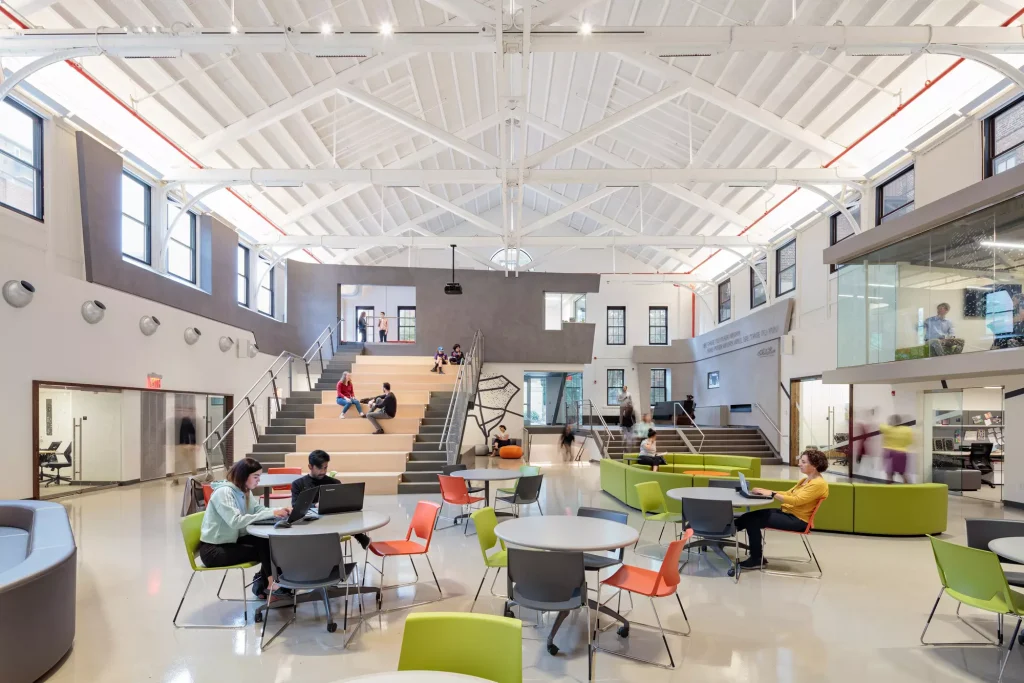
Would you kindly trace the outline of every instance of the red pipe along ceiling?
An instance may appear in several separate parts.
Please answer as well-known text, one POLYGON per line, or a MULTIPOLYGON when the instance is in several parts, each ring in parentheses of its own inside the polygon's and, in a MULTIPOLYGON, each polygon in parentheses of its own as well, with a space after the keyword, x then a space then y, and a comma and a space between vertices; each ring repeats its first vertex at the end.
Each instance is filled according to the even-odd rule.
MULTIPOLYGON (((90 74, 81 66, 72 60, 65 60, 66 64, 77 72, 150 130, 180 154, 191 164, 198 169, 207 168, 203 164, 128 105, 115 94, 90 74)), ((238 199, 264 221, 282 235, 288 234, 278 226, 250 202, 243 197, 232 188, 227 188, 228 192, 238 199)), ((33 28, 0 4, 0 12, 18 27, 24 29, 33 28)), ((324 263, 308 250, 302 250, 318 263, 324 263)))

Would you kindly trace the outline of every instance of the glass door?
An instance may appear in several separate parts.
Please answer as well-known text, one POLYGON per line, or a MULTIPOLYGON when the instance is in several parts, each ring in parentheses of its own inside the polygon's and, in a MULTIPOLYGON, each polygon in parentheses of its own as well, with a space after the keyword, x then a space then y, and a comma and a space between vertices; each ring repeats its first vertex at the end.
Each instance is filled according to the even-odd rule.
POLYGON ((57 386, 41 386, 39 390, 40 414, 40 443, 38 447, 40 498, 50 498, 118 483, 122 480, 122 392, 118 390, 97 390, 57 386))
POLYGON ((850 384, 824 384, 820 378, 805 378, 791 382, 791 434, 797 434, 798 438, 791 440, 790 464, 795 466, 800 454, 806 449, 817 449, 825 453, 829 461, 829 472, 847 476, 851 474, 849 431, 851 405, 850 398, 850 384))

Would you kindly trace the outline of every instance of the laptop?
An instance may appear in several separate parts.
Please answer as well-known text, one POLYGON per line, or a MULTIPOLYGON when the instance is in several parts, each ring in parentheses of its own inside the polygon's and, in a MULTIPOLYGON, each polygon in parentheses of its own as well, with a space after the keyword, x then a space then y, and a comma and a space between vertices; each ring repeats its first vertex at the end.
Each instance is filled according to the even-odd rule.
POLYGON ((255 525, 273 525, 276 527, 289 527, 293 524, 308 517, 307 515, 316 497, 318 490, 317 486, 304 491, 298 495, 293 506, 290 514, 286 519, 270 518, 254 522, 255 525))
POLYGON ((365 485, 364 481, 356 483, 348 483, 323 485, 319 487, 319 501, 318 510, 319 515, 354 512, 362 510, 364 501, 365 485))
POLYGON ((756 494, 751 492, 747 481, 743 473, 738 474, 740 482, 739 492, 743 497, 753 499, 770 499, 774 497, 773 495, 766 495, 756 494))

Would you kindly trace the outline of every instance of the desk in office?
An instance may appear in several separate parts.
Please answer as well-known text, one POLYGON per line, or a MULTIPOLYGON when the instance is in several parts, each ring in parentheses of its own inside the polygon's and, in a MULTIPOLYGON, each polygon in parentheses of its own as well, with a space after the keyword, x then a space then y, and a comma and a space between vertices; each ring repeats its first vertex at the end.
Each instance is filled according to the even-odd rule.
MULTIPOLYGON (((300 521, 289 527, 277 527, 270 525, 251 525, 245 530, 249 535, 265 538, 273 536, 297 536, 335 533, 340 537, 364 533, 384 527, 390 522, 390 517, 382 513, 370 511, 323 515, 318 519, 311 521, 300 521)), ((381 598, 380 588, 371 586, 360 586, 357 590, 348 590, 348 595, 372 593, 379 606, 381 598)), ((314 591, 297 596, 296 603, 321 601, 321 595, 314 591)), ((328 590, 328 598, 345 597, 347 591, 339 587, 328 590)), ((270 608, 287 607, 292 605, 292 600, 278 600, 270 604, 270 608)), ((261 622, 267 606, 263 605, 255 610, 254 621, 261 622)))

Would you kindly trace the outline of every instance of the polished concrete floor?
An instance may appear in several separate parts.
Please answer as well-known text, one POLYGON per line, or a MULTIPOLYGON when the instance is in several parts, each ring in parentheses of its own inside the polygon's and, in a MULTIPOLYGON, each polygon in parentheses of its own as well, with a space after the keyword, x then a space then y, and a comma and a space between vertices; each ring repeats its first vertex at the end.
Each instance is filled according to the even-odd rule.
MULTIPOLYGON (((725 576, 723 562, 714 559, 689 562, 679 590, 694 631, 690 638, 668 637, 678 667, 672 672, 598 653, 595 676, 601 681, 756 681, 763 682, 858 681, 994 681, 1001 653, 991 648, 924 648, 917 639, 940 586, 927 538, 898 539, 815 533, 812 541, 825 573, 821 580, 744 573, 738 585, 725 576)), ((54 683, 76 682, 249 683, 322 683, 396 668, 406 610, 370 619, 345 650, 343 633, 327 634, 321 606, 300 605, 297 622, 261 653, 258 630, 252 625, 238 631, 176 630, 170 621, 190 574, 178 527, 182 489, 165 481, 92 493, 61 501, 68 507, 79 548, 77 634, 74 650, 48 680, 54 683)), ((483 571, 476 538, 457 528, 436 532, 431 553, 446 599, 418 610, 467 611, 483 571)), ((566 622, 556 641, 563 653, 551 657, 544 648, 544 630, 524 629, 524 680, 585 681, 587 677, 585 619, 566 622)), ((544 469, 543 503, 546 514, 565 514, 585 505, 624 509, 599 489, 597 466, 552 463, 544 469)), ((218 602, 214 596, 220 576, 212 573, 196 579, 182 613, 184 619, 230 623, 238 618, 240 603, 218 602)), ((373 535, 376 539, 403 538, 417 496, 368 497, 366 508, 389 513, 391 524, 373 535)), ((951 497, 948 538, 963 541, 965 516, 1022 517, 994 503, 951 497)), ((954 602, 944 600, 929 636, 940 640, 979 639, 953 618, 954 602)), ((656 635, 635 627, 627 642, 633 655, 664 657, 664 647, 656 635)), ((801 551, 798 539, 769 535, 768 557, 795 556, 801 551)), ((433 584, 386 595, 386 606, 435 597, 433 584)), ((667 628, 684 629, 675 601, 662 600, 657 606, 667 628)), ((1024 654, 1013 652, 1007 667, 1005 681, 1024 681, 1024 654)), ((476 610, 500 614, 502 600, 488 596, 486 586, 476 610)), ((649 602, 638 600, 631 618, 654 624, 649 602)), ((963 611, 982 629, 993 630, 994 618, 963 611)), ((600 636, 609 649, 626 646, 611 629, 600 636)), ((649 525, 640 546, 656 543, 658 530, 649 525)), ((536 450, 534 461, 557 461, 552 450, 536 450)), ((656 563, 629 552, 627 562, 654 567, 656 563)), ((406 564, 398 577, 389 572, 388 581, 413 578, 406 564)), ((228 584, 237 597, 237 575, 228 584)), ((638 514, 631 512, 631 523, 639 528, 638 514)), ((269 628, 282 623, 275 614, 269 628)), ((769 476, 791 473, 779 468, 769 476)), ((481 465, 499 465, 482 457, 481 465)))

